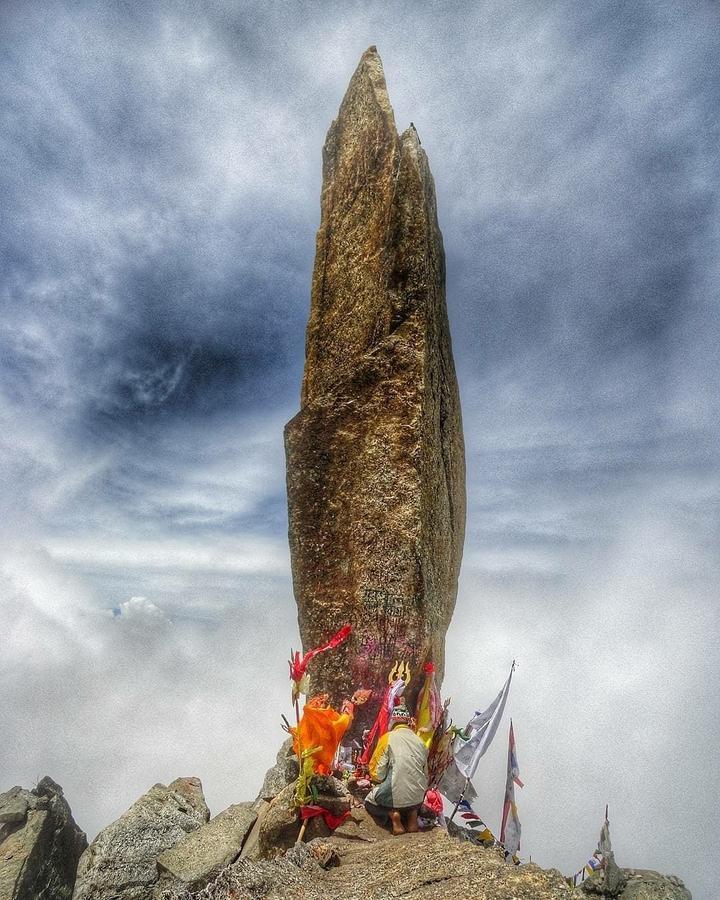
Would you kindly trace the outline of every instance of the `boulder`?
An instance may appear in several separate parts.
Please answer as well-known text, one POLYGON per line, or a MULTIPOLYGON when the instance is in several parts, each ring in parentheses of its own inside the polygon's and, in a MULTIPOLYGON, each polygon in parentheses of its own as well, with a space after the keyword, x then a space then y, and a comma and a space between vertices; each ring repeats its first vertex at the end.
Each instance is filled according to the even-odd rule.
POLYGON ((31 792, 17 786, 0 795, 0 891, 0 900, 71 900, 78 861, 87 846, 86 836, 74 822, 70 808, 59 785, 46 775, 31 792))
POLYGON ((158 878, 157 859, 161 853, 176 844, 187 834, 200 828, 209 818, 209 811, 203 795, 201 781, 196 778, 178 778, 169 785, 157 784, 141 797, 116 821, 102 830, 80 859, 73 900, 148 900, 153 894, 158 878))
POLYGON ((236 860, 241 851, 243 843, 257 818, 257 814, 252 803, 241 803, 230 807, 217 815, 206 824, 184 836, 180 841, 158 856, 157 864, 162 880, 174 880, 190 888, 199 888, 214 880, 225 867, 236 860))
POLYGON ((407 661, 413 676, 405 695, 411 705, 423 679, 423 663, 434 660, 439 686, 443 676, 445 635, 455 603, 465 524, 465 468, 460 406, 446 309, 444 250, 437 219, 434 186, 426 155, 413 125, 398 135, 379 56, 373 46, 362 57, 327 136, 323 153, 323 184, 300 410, 285 428, 290 550, 300 632, 304 648, 319 646, 343 624, 352 624, 352 634, 340 647, 313 660, 310 675, 312 693, 325 691, 335 707, 361 685, 376 690, 373 699, 359 710, 350 732, 355 738, 375 716, 388 675, 397 661, 407 661))
POLYGON ((15 786, 8 791, 0 795, 0 824, 24 822, 29 808, 29 800, 27 796, 28 792, 24 791, 20 786, 15 786))
POLYGON ((271 804, 267 801, 261 800, 255 802, 254 807, 257 817, 243 844, 240 858, 255 859, 260 859, 259 846, 259 840, 260 830, 266 814, 271 804))
POLYGON ((624 869, 627 880, 619 900, 692 900, 691 894, 684 885, 683 881, 675 875, 665 876, 655 871, 645 870, 624 869))
POLYGON ((316 806, 320 806, 337 816, 349 812, 352 804, 352 797, 343 781, 328 775, 314 777, 312 783, 317 796, 313 802, 316 806))
POLYGON ((348 843, 361 842, 370 844, 393 838, 389 828, 384 828, 376 822, 374 818, 367 812, 364 806, 352 808, 346 821, 333 832, 331 840, 334 845, 338 847, 341 854, 348 843))
POLYGON ((299 775, 299 763, 293 749, 293 743, 292 738, 287 738, 277 754, 275 765, 268 769, 265 775, 263 784, 257 799, 260 800, 271 801, 289 784, 295 782, 299 775))
POLYGON ((267 859, 276 858, 292 846, 297 840, 301 828, 295 802, 295 784, 288 785, 273 799, 263 817, 259 829, 258 838, 257 853, 260 858, 267 859))

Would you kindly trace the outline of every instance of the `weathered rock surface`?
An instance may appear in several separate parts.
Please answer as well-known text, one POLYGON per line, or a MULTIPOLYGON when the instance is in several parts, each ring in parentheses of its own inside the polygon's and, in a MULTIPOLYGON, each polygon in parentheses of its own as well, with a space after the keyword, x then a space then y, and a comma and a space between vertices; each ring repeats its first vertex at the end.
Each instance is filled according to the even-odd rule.
POLYGON ((270 807, 270 802, 263 800, 256 800, 254 805, 257 815, 257 817, 244 842, 241 853, 241 858, 256 859, 260 859, 259 839, 261 827, 267 813, 270 807))
POLYGON ((621 900, 692 900, 690 891, 685 888, 683 881, 675 875, 665 876, 654 871, 646 870, 624 869, 624 873, 627 877, 627 881, 620 896, 621 900))
POLYGON ((87 844, 86 836, 75 823, 61 787, 48 777, 44 777, 34 790, 28 791, 17 786, 0 795, 0 900, 68 900, 72 895, 78 861, 87 844))
POLYGON ((100 833, 80 858, 73 900, 150 900, 158 878, 157 858, 164 851, 176 844, 187 834, 201 827, 209 818, 209 811, 203 795, 201 781, 196 778, 178 778, 168 786, 157 784, 139 799, 117 820, 100 833))
POLYGON ((269 807, 264 813, 257 838, 258 844, 258 857, 263 858, 274 858, 293 845, 297 839, 300 829, 295 801, 295 784, 290 784, 274 798, 269 807))
MULTIPOLYGON (((262 813, 256 834, 250 835, 253 842, 252 857, 258 859, 276 859, 297 842, 301 826, 295 801, 296 784, 287 785, 262 813)), ((350 812, 352 801, 351 796, 342 782, 330 776, 317 777, 314 782, 317 795, 313 802, 337 816, 350 812)), ((305 840, 310 841, 316 838, 328 838, 332 833, 320 815, 309 819, 306 826, 305 840)), ((250 856, 249 850, 245 858, 250 856)))
POLYGON ((339 865, 324 869, 310 845, 295 846, 282 859, 254 863, 242 859, 226 870, 213 885, 207 886, 201 900, 236 900, 250 898, 266 898, 270 900, 337 900, 367 900, 402 896, 411 900, 466 900, 471 897, 486 900, 570 900, 575 896, 560 873, 530 865, 518 867, 507 865, 499 853, 454 840, 439 828, 423 834, 402 836, 374 843, 332 840, 339 858, 339 865))
MULTIPOLYGON (((444 251, 436 214, 434 183, 415 128, 397 133, 380 60, 373 46, 363 55, 327 137, 323 153, 323 187, 300 413, 286 426, 287 483, 293 580, 303 646, 315 646, 348 621, 354 629, 348 643, 313 660, 312 691, 327 691, 336 705, 357 686, 382 687, 395 660, 407 660, 414 673, 409 700, 421 682, 423 662, 434 659, 442 679, 445 634, 455 603, 465 524, 465 467, 460 408, 446 311, 444 251)), ((355 731, 376 714, 377 697, 355 722, 355 731)))
POLYGON ((180 841, 158 856, 157 864, 161 879, 170 879, 182 883, 190 888, 200 888, 216 878, 223 869, 238 858, 244 841, 257 818, 257 814, 251 802, 231 806, 213 818, 206 824, 184 836, 180 841))
POLYGON ((293 738, 288 738, 283 744, 277 755, 275 765, 266 772, 263 784, 257 799, 261 799, 270 802, 289 784, 294 782, 299 777, 299 763, 293 749, 293 738))
POLYGON ((371 844, 385 840, 392 839, 390 829, 381 827, 367 812, 363 805, 352 809, 346 821, 335 830, 329 840, 332 844, 342 845, 342 842, 357 841, 371 844))

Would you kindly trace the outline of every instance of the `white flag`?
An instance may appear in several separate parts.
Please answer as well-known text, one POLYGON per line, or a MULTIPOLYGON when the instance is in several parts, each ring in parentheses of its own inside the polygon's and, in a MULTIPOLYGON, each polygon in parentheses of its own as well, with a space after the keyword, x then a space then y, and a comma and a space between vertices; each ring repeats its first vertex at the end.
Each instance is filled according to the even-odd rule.
POLYGON ((480 759, 484 755, 491 743, 496 733, 504 711, 514 668, 514 663, 510 674, 504 686, 491 705, 484 712, 477 712, 468 724, 463 734, 468 737, 457 736, 453 749, 455 762, 461 773, 467 778, 473 778, 480 759))

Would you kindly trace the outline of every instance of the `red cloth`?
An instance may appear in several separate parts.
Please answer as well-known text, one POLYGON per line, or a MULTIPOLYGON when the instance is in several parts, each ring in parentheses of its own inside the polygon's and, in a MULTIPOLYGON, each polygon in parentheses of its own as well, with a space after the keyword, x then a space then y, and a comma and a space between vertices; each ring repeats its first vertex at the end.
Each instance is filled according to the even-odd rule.
POLYGON ((294 652, 289 663, 291 680, 297 683, 301 680, 307 669, 309 662, 317 655, 330 649, 334 649, 346 639, 351 631, 351 625, 344 625, 337 633, 332 636, 326 644, 310 650, 301 656, 299 651, 294 652))
POLYGON ((390 717, 390 713, 387 707, 389 693, 392 686, 388 686, 383 695, 381 705, 375 720, 367 738, 365 746, 362 753, 358 758, 358 764, 364 766, 368 765, 372 756, 374 746, 379 737, 387 731, 390 717))
POLYGON ((338 827, 350 816, 349 810, 339 815, 333 813, 325 808, 315 805, 307 805, 300 807, 300 816, 303 821, 317 816, 322 815, 326 824, 330 830, 334 830, 338 827))
POLYGON ((425 795, 423 802, 424 806, 431 810, 431 811, 437 815, 443 814, 443 804, 441 796, 439 792, 433 789, 428 789, 425 795))

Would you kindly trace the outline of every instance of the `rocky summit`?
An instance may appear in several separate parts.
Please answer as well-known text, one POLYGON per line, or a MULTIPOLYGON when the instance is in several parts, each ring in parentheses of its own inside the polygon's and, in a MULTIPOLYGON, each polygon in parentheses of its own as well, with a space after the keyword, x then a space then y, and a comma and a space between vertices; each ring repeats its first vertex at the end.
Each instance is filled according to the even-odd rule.
POLYGON ((79 864, 73 900, 151 900, 159 880, 158 857, 209 820, 209 811, 205 802, 200 781, 196 778, 178 778, 168 785, 156 784, 140 798, 116 821, 103 829, 83 854, 79 864))
MULTIPOLYGON (((166 892, 164 900, 335 900, 383 900, 400 897, 410 900, 576 900, 591 900, 592 896, 581 887, 570 887, 561 873, 553 869, 545 870, 534 864, 516 866, 505 863, 501 851, 488 849, 454 839, 440 828, 422 834, 380 838, 373 834, 319 838, 292 847, 281 857, 272 861, 239 861, 225 870, 213 883, 200 892, 166 892)), ((676 877, 667 878, 653 872, 640 877, 630 876, 625 892, 601 895, 625 900, 691 900, 690 894, 676 877), (641 884, 643 893, 634 892, 641 884)))
POLYGON ((15 787, 0 796, 0 900, 106 900, 337 900, 384 900, 395 896, 418 900, 586 900, 603 897, 624 900, 692 900, 679 878, 646 870, 618 869, 610 882, 601 874, 572 889, 560 872, 531 865, 508 865, 500 850, 484 848, 436 827, 422 833, 392 837, 389 830, 378 825, 361 805, 353 804, 343 783, 327 777, 319 781, 317 802, 336 812, 349 809, 349 816, 332 832, 317 818, 299 841, 301 824, 290 800, 297 786, 291 780, 272 799, 238 803, 210 819, 198 778, 181 778, 151 787, 118 820, 104 829, 82 855, 75 880, 75 868, 87 840, 73 821, 60 787, 47 777, 32 792, 15 787))
POLYGON ((87 846, 86 836, 74 822, 70 808, 59 785, 46 775, 32 791, 16 786, 0 795, 0 900, 70 900, 75 882, 78 860, 87 846))
MULTIPOLYGON (((336 704, 358 687, 380 688, 396 661, 407 662, 414 676, 407 693, 411 703, 422 678, 422 664, 431 659, 442 677, 445 635, 455 603, 465 524, 465 468, 460 406, 446 309, 444 250, 437 218, 433 177, 414 126, 398 135, 379 56, 373 46, 361 57, 323 149, 323 182, 300 412, 285 427, 291 559, 301 638, 305 649, 322 644, 329 634, 348 622, 354 630, 345 645, 313 662, 311 692, 325 691, 336 704)), ((377 709, 378 694, 365 710, 364 720, 371 719, 377 709)))

